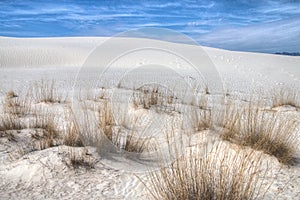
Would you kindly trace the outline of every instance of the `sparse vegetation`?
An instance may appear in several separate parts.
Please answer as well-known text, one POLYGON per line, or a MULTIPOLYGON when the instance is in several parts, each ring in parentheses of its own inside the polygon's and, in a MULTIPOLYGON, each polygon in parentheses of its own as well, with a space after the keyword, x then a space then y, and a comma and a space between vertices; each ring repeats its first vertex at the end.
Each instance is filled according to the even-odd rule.
POLYGON ((82 149, 84 150, 79 151, 79 149, 76 149, 70 148, 68 152, 69 162, 69 164, 68 165, 73 167, 75 169, 79 169, 77 168, 83 167, 86 169, 90 169, 94 168, 95 163, 93 159, 88 154, 88 150, 86 149, 82 149))
MULTIPOLYGON (((82 140, 83 135, 81 131, 80 125, 71 107, 70 107, 66 113, 67 117, 68 117, 67 124, 65 129, 65 133, 63 139, 63 144, 68 146, 79 147, 83 147, 84 145, 83 138, 82 140)), ((84 123, 88 123, 87 121, 84 123)))
POLYGON ((190 113, 190 117, 188 120, 192 121, 191 122, 192 127, 196 130, 194 131, 199 131, 206 130, 212 127, 213 122, 212 115, 212 111, 208 106, 208 102, 207 98, 203 95, 202 94, 198 100, 195 99, 192 103, 192 107, 193 106, 189 113, 190 113))
POLYGON ((33 97, 36 103, 42 103, 40 102, 47 103, 64 103, 66 100, 67 96, 63 96, 63 95, 56 86, 54 81, 48 81, 42 80, 38 82, 35 82, 32 88, 33 93, 33 97))
MULTIPOLYGON (((287 115, 282 116, 281 112, 268 112, 251 102, 246 106, 236 107, 230 101, 225 112, 220 114, 221 118, 221 139, 237 144, 234 150, 229 148, 229 143, 224 141, 219 144, 213 146, 213 150, 202 146, 193 140, 188 147, 180 148, 172 146, 171 137, 166 139, 170 150, 163 153, 175 154, 171 163, 162 161, 159 171, 149 172, 147 177, 150 182, 143 181, 154 199, 252 199, 261 198, 265 195, 261 188, 264 172, 260 172, 260 152, 276 157, 282 164, 292 165, 298 148, 296 130, 299 122, 287 115)), ((95 161, 87 151, 87 146, 95 146, 99 151, 103 151, 102 142, 103 136, 122 152, 142 153, 153 149, 157 150, 157 146, 152 146, 152 137, 144 137, 148 127, 144 122, 140 122, 138 113, 150 113, 159 109, 174 110, 178 99, 167 91, 158 87, 143 87, 133 91, 133 97, 132 102, 137 109, 127 110, 122 120, 117 121, 116 114, 122 109, 117 109, 109 100, 107 91, 102 88, 93 96, 89 96, 80 102, 84 105, 78 108, 77 113, 71 107, 63 107, 60 111, 65 111, 65 119, 54 109, 44 109, 47 105, 33 103, 64 103, 65 99, 55 86, 54 82, 41 81, 33 87, 32 93, 28 93, 23 97, 12 91, 8 92, 4 99, 3 109, 4 113, 0 116, 0 137, 7 137, 3 141, 16 141, 9 144, 17 144, 19 137, 16 132, 28 128, 28 137, 32 146, 27 152, 33 150, 41 150, 62 144, 70 147, 67 155, 68 165, 76 169, 83 167, 90 169, 95 167, 95 161)), ((208 103, 209 91, 207 85, 201 92, 199 98, 184 107, 175 122, 173 115, 168 115, 171 126, 177 123, 182 123, 182 119, 188 119, 189 128, 194 132, 209 130, 215 131, 216 120, 208 103)), ((282 90, 279 96, 273 97, 273 107, 284 105, 297 106, 297 96, 296 92, 282 90)), ((192 138, 191 134, 187 134, 188 140, 192 138)), ((211 133, 207 131, 202 134, 211 133)))
POLYGON ((228 108, 227 112, 224 116, 224 127, 222 131, 221 137, 226 140, 242 145, 251 147, 254 149, 262 151, 277 158, 281 163, 288 164, 292 164, 297 148, 297 137, 295 133, 297 127, 299 123, 297 120, 291 117, 283 117, 278 113, 267 113, 251 103, 246 107, 241 108, 235 107, 228 108))
POLYGON ((206 95, 210 94, 209 88, 207 84, 206 83, 205 90, 205 94, 208 94, 206 95))
POLYGON ((35 142, 38 147, 38 149, 42 150, 51 147, 58 145, 60 142, 59 140, 60 132, 58 129, 58 125, 56 119, 54 115, 47 111, 42 111, 46 113, 41 114, 37 114, 31 122, 29 126, 29 128, 33 129, 36 131, 32 134, 32 138, 37 142, 35 142))
POLYGON ((178 98, 173 95, 175 94, 171 94, 168 90, 160 88, 157 86, 143 86, 133 91, 132 99, 134 107, 140 107, 140 106, 145 109, 150 109, 150 108, 155 106, 156 108, 160 108, 155 110, 171 111, 175 111, 175 107, 174 104, 178 103, 178 98))
POLYGON ((75 120, 67 125, 65 134, 63 140, 63 144, 69 146, 77 147, 81 147, 84 146, 83 142, 80 135, 80 130, 79 126, 76 122, 75 120))
POLYGON ((140 130, 139 128, 138 130, 139 122, 139 118, 135 118, 129 121, 129 124, 125 124, 125 122, 118 123, 119 126, 114 135, 112 139, 112 142, 120 148, 128 152, 142 153, 142 152, 150 150, 149 149, 150 138, 145 138, 144 134, 148 127, 144 125, 144 128, 140 130))
POLYGON ((9 114, 4 115, 0 116, 0 132, 4 133, 8 131, 15 130, 21 130, 26 127, 22 124, 20 119, 17 116, 9 114))
POLYGON ((133 152, 140 153, 147 149, 147 143, 149 142, 142 137, 141 133, 137 134, 138 132, 137 128, 138 122, 138 118, 128 121, 129 117, 127 113, 123 115, 122 121, 117 122, 117 121, 113 113, 112 107, 109 102, 106 102, 100 106, 98 110, 99 120, 99 125, 101 130, 107 138, 110 141, 121 149, 125 150, 129 152, 133 152), (126 122, 129 123, 131 124, 126 124, 126 122))
POLYGON ((7 92, 6 97, 7 98, 14 98, 19 96, 12 90, 11 90, 7 92))
POLYGON ((138 91, 134 91, 133 96, 133 104, 137 107, 141 106, 140 105, 145 109, 150 109, 151 106, 158 105, 159 99, 158 87, 155 87, 151 88, 139 88, 139 90, 138 91))
POLYGON ((31 97, 30 93, 28 93, 23 97, 18 96, 15 92, 11 91, 7 93, 4 102, 4 112, 10 114, 20 116, 24 116, 30 113, 32 109, 32 107, 30 103, 31 97))
POLYGON ((200 110, 196 109, 191 111, 192 115, 191 118, 192 124, 195 129, 195 131, 200 131, 207 130, 211 128, 213 122, 212 119, 212 115, 211 110, 200 110))
POLYGON ((114 117, 112 105, 108 102, 106 101, 100 106, 99 106, 98 110, 99 124, 100 128, 103 132, 106 137, 111 141, 112 141, 113 135, 113 127, 116 125, 114 117))
POLYGON ((77 96, 76 96, 79 101, 82 102, 87 101, 85 100, 97 102, 102 102, 108 99, 109 97, 109 93, 105 88, 101 87, 102 88, 96 89, 85 91, 78 92, 77 96))
POLYGON ((162 168, 157 171, 149 172, 147 179, 149 182, 142 181, 154 199, 164 199, 168 200, 173 199, 208 199, 221 200, 252 199, 263 198, 265 190, 261 185, 260 178, 263 179, 264 174, 260 170, 260 157, 254 156, 254 152, 245 153, 240 149, 237 151, 233 151, 227 147, 225 149, 219 144, 212 152, 206 147, 196 147, 185 152, 180 152, 180 149, 177 149, 175 160, 170 163, 163 162, 162 168))

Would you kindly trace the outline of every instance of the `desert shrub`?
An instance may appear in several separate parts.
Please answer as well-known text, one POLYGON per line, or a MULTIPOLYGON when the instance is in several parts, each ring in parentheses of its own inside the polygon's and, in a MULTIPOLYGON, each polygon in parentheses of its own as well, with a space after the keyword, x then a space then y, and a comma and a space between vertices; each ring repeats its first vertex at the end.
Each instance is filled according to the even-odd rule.
POLYGON ((296 129, 299 123, 294 117, 283 116, 279 113, 269 113, 250 103, 248 106, 240 108, 232 106, 224 116, 223 127, 221 134, 222 138, 238 144, 251 147, 254 149, 262 151, 265 153, 276 157, 281 163, 288 164, 292 163, 297 150, 297 140, 296 129))
POLYGON ((162 161, 163 165, 159 170, 155 171, 149 172, 145 181, 140 178, 153 198, 157 199, 207 199, 211 200, 252 199, 262 198, 265 192, 260 179, 264 175, 263 171, 260 171, 260 165, 261 159, 252 152, 244 153, 241 149, 232 151, 228 146, 224 148, 217 144, 217 147, 212 151, 199 146, 189 149, 186 153, 182 152, 182 154, 177 153, 174 161, 169 163, 162 161))

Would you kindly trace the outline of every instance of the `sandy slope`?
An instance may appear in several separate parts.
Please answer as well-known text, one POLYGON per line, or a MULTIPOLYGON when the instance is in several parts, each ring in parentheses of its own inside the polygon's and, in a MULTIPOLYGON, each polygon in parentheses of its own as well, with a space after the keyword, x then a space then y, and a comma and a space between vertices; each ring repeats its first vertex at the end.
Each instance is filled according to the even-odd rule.
MULTIPOLYGON (((127 158, 101 157, 97 156, 93 147, 88 147, 88 152, 95 161, 95 169, 87 171, 83 169, 73 170, 66 165, 67 161, 65 154, 70 150, 65 146, 61 146, 38 151, 34 151, 20 157, 18 150, 18 143, 9 142, 6 138, 0 138, 0 197, 6 199, 57 199, 88 199, 92 198, 109 199, 136 199, 147 198, 144 193, 145 189, 136 176, 144 174, 138 171, 148 164, 127 158)), ((89 71, 81 68, 96 47, 104 43, 109 38, 49 38, 21 39, 0 37, 0 91, 7 91, 11 89, 22 92, 33 81, 38 81, 42 79, 56 80, 59 89, 66 93, 71 91, 75 83, 80 83, 82 77, 83 83, 87 80, 91 82, 99 72, 89 71)), ((250 91, 256 91, 262 88, 266 90, 283 85, 294 86, 296 91, 300 91, 300 57, 294 57, 254 53, 235 52, 212 48, 202 47, 215 68, 224 90, 234 97, 244 100, 249 100, 250 91)), ((184 84, 198 78, 188 64, 180 60, 172 62, 175 58, 171 55, 149 50, 130 55, 114 63, 117 67, 113 68, 100 84, 105 83, 107 87, 118 85, 112 80, 124 72, 119 69, 138 65, 142 70, 134 70, 125 76, 122 83, 124 88, 119 89, 114 93, 117 104, 127 102, 129 93, 128 88, 136 87, 144 82, 157 82, 170 87, 175 83, 184 84), (157 68, 158 65, 167 66, 166 72, 157 68), (155 65, 149 69, 143 69, 142 65, 155 65), (176 71, 167 67, 177 65, 176 71), (171 82, 166 84, 166 80, 171 82)), ((268 194, 268 199, 272 199, 276 196, 280 199, 300 198, 300 164, 290 168, 284 167, 277 176, 278 178, 268 194)), ((140 45, 173 49, 192 55, 197 51, 202 52, 201 47, 144 39, 120 38, 111 43, 108 51, 103 52, 103 57, 113 56, 112 52, 117 52, 129 46, 136 46, 140 45)), ((153 111, 138 110, 133 113, 147 116, 150 121, 154 122, 151 131, 158 132, 174 118, 182 119, 178 113, 157 113, 153 111)), ((287 115, 294 115, 300 120, 300 112, 292 108, 288 109, 282 108, 287 115)), ((282 167, 276 159, 266 156, 265 160, 270 160, 275 169, 282 167)), ((65 105, 53 105, 37 105, 49 107, 54 110, 59 109, 64 109, 65 105)), ((216 92, 209 95, 212 101, 221 97, 220 93, 216 92)), ((22 140, 32 133, 25 131, 18 135, 22 140)), ((209 79, 213 82, 215 76, 207 75, 204 79, 209 79)), ((97 60, 89 60, 89 62, 97 63, 97 60)))
MULTIPOLYGON (((180 49, 188 54, 192 54, 195 51, 201 52, 202 48, 206 52, 222 78, 224 87, 229 89, 236 90, 237 85, 243 90, 247 91, 253 87, 270 85, 291 84, 298 87, 300 82, 300 72, 299 68, 300 58, 296 57, 244 52, 235 52, 205 47, 196 47, 189 45, 177 44, 145 39, 121 38, 109 43, 110 46, 109 51, 101 52, 102 59, 110 55, 110 52, 115 52, 127 46, 133 46, 158 47, 177 50, 180 49)), ((70 38, 42 38, 28 39, 0 37, 0 66, 3 69, 9 69, 12 67, 33 68, 52 67, 56 68, 65 66, 74 67, 81 67, 92 52, 109 38, 100 38, 92 37, 84 38, 80 37, 70 38)), ((116 64, 122 67, 125 65, 150 64, 158 64, 168 66, 171 58, 164 58, 169 56, 167 55, 156 56, 151 51, 149 56, 146 51, 139 54, 133 54, 134 57, 127 56, 128 58, 116 64), (159 57, 159 60, 152 60, 154 57, 159 57)), ((180 68, 185 69, 185 63, 175 63, 171 65, 181 64, 180 68)))

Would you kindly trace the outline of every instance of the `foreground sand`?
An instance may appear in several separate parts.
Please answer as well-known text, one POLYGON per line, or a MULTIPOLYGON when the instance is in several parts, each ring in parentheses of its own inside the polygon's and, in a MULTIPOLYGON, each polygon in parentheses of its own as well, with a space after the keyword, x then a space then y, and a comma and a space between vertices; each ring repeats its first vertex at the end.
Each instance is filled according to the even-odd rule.
MULTIPOLYGON (((57 199, 89 199, 93 198, 104 199, 146 199, 150 198, 143 184, 139 181, 138 177, 144 177, 148 169, 156 166, 157 161, 146 155, 141 157, 104 153, 100 155, 94 146, 82 147, 69 147, 65 145, 61 145, 41 150, 28 151, 32 135, 35 130, 25 129, 14 133, 16 140, 10 142, 8 137, 0 137, 0 196, 5 199, 57 199), (92 170, 84 167, 72 168, 68 155, 71 149, 83 153, 93 164, 92 170)), ((1 116, 5 111, 5 101, 7 92, 12 90, 19 95, 23 95, 35 83, 40 83, 42 79, 48 81, 54 80, 57 92, 66 97, 66 102, 49 103, 30 101, 31 105, 36 109, 49 110, 57 115, 60 121, 58 126, 63 127, 66 121, 65 114, 75 97, 72 89, 81 89, 81 80, 93 83, 93 71, 85 67, 86 58, 108 38, 56 38, 34 39, 18 39, 1 37, 0 42, 0 88, 2 92, 1 97, 1 116)), ((199 93, 205 94, 208 99, 207 106, 211 108, 221 106, 226 98, 243 105, 253 99, 258 98, 263 99, 265 108, 280 113, 284 116, 293 116, 295 120, 300 120, 300 111, 298 106, 283 105, 272 108, 272 96, 275 90, 290 88, 297 94, 296 101, 299 106, 300 76, 300 57, 293 57, 255 53, 233 52, 217 49, 203 47, 217 71, 223 87, 223 93, 214 90, 214 86, 207 85, 211 91, 205 93, 205 84, 200 87, 199 93)), ((188 82, 193 80, 193 72, 183 66, 181 76, 169 70, 164 71, 154 66, 148 54, 142 52, 133 62, 127 60, 112 69, 104 76, 108 80, 112 80, 117 77, 122 67, 138 64, 141 70, 132 71, 122 80, 121 85, 113 81, 101 85, 101 81, 94 84, 95 88, 88 88, 87 92, 93 91, 93 94, 99 94, 97 90, 103 86, 105 91, 112 100, 114 107, 114 113, 122 118, 122 113, 142 119, 139 123, 140 128, 151 125, 146 134, 153 136, 164 145, 164 137, 162 133, 170 123, 175 121, 176 129, 181 130, 181 122, 185 120, 186 111, 189 107, 190 97, 178 103, 173 103, 176 109, 163 109, 156 107, 149 109, 134 106, 128 103, 133 90, 137 89, 143 82, 164 84, 168 81, 181 83, 180 81, 188 82), (142 68, 143 64, 149 66, 149 68, 142 68)), ((284 166, 274 157, 264 155, 263 159, 268 162, 270 168, 268 181, 272 184, 266 195, 266 199, 300 199, 300 154, 298 150, 294 166, 284 166)), ((195 132, 191 138, 191 144, 205 142, 204 138, 214 141, 222 141, 216 131, 203 130, 195 132)), ((111 51, 133 43, 158 44, 166 42, 151 40, 119 38, 117 45, 111 47, 111 51)), ((191 53, 198 47, 180 44, 179 48, 191 53)), ((84 98, 88 105, 98 104, 97 99, 90 97, 84 98)), ((224 146, 230 146, 234 149, 236 145, 224 141, 224 146)), ((25 122, 31 119, 29 114, 21 118, 25 122)), ((179 95, 182 88, 173 86, 173 88, 179 95)), ((169 46, 175 45, 177 49, 179 44, 165 43, 169 46)), ((165 65, 164 59, 159 58, 161 65, 165 65)), ((124 120, 124 127, 132 122, 124 120)), ((299 126, 296 133, 299 143, 299 126)), ((194 130, 184 127, 185 132, 194 130)), ((205 79, 214 79, 209 76, 205 79)), ((155 65, 160 64, 155 60, 155 65)))

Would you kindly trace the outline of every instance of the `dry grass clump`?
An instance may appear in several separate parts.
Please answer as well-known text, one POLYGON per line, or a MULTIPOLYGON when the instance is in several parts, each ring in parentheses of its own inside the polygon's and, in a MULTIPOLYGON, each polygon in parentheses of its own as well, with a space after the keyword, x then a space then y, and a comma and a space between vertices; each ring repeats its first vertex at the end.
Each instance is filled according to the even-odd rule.
POLYGON ((192 103, 193 108, 192 109, 189 113, 190 113, 190 119, 192 127, 197 131, 207 130, 211 128, 213 124, 212 110, 208 107, 208 101, 206 97, 202 95, 201 96, 198 100, 195 99, 192 103))
MULTIPOLYGON (((67 113, 66 113, 68 117, 64 135, 63 140, 63 144, 69 146, 78 147, 82 147, 84 146, 84 142, 82 138, 85 135, 81 133, 83 130, 81 129, 82 127, 80 123, 76 117, 71 107, 70 106, 67 113)), ((87 126, 88 121, 84 121, 85 126, 87 126)), ((86 132, 89 129, 85 129, 86 132)), ((86 119, 85 117, 84 119, 86 119)))
POLYGON ((17 140, 14 133, 15 133, 15 131, 19 132, 21 130, 26 128, 26 127, 16 115, 7 114, 5 115, 0 116, 0 137, 8 137, 6 138, 10 141, 17 141, 17 140))
POLYGON ((191 83, 191 88, 194 92, 198 94, 209 95, 211 94, 208 83, 204 82, 201 83, 195 80, 191 83))
POLYGON ((133 131, 126 140, 126 141, 125 145, 123 149, 128 152, 141 153, 148 151, 149 151, 150 148, 149 147, 150 140, 149 138, 145 138, 141 136, 137 136, 133 134, 133 131))
POLYGON ((100 128, 106 137, 111 141, 112 141, 113 137, 113 128, 116 124, 114 117, 112 105, 107 101, 105 101, 100 107, 99 105, 98 112, 99 124, 100 128))
POLYGON ((98 102, 102 102, 109 99, 109 95, 110 95, 108 90, 103 87, 95 89, 81 91, 77 93, 76 94, 76 98, 81 102, 83 102, 87 100, 89 101, 98 102))
POLYGON ((150 142, 150 138, 145 137, 144 134, 147 129, 147 128, 146 124, 142 129, 137 128, 139 127, 139 118, 137 117, 135 118, 130 120, 129 125, 122 122, 119 127, 118 126, 114 135, 113 134, 112 142, 121 149, 126 150, 124 151, 130 152, 141 153, 149 150, 150 142))
POLYGON ((76 122, 72 122, 68 124, 66 128, 66 132, 64 137, 63 140, 63 144, 68 146, 79 147, 83 147, 84 145, 84 144, 81 138, 80 130, 79 126, 76 122))
POLYGON ((272 100, 272 107, 275 108, 273 107, 283 106, 287 105, 292 106, 297 108, 300 107, 298 96, 296 89, 292 88, 281 88, 277 90, 276 89, 273 93, 272 100))
POLYGON ((30 113, 32 109, 30 102, 31 102, 31 97, 30 93, 28 93, 23 97, 17 96, 15 92, 11 91, 9 91, 6 95, 3 108, 4 108, 4 112, 10 114, 20 116, 24 116, 30 113))
POLYGON ((25 98, 25 100, 21 99, 15 92, 11 90, 11 91, 7 92, 3 103, 3 109, 4 113, 0 116, 0 133, 1 137, 7 137, 9 141, 16 141, 15 134, 14 136, 15 131, 19 132, 20 130, 28 128, 27 127, 22 121, 21 116, 24 116, 30 112, 31 108, 29 102, 27 98, 25 98))
POLYGON ((0 130, 0 137, 7 137, 8 141, 12 141, 16 142, 17 140, 13 131, 10 130, 10 131, 1 132, 0 130))
POLYGON ((154 106, 160 106, 161 109, 165 108, 166 112, 168 110, 173 111, 176 109, 173 105, 179 100, 172 94, 168 94, 171 92, 164 89, 162 89, 157 86, 145 86, 139 88, 133 92, 133 103, 135 107, 137 107, 141 106, 145 109, 149 109, 154 106))
POLYGON ((140 153, 146 150, 148 146, 148 141, 142 137, 144 132, 146 128, 141 130, 138 129, 138 123, 139 118, 131 119, 127 112, 120 119, 116 120, 116 114, 123 114, 121 113, 114 113, 112 106, 110 102, 105 101, 102 105, 99 106, 98 111, 98 124, 101 131, 111 143, 120 149, 130 152, 140 153))
POLYGON ((208 85, 206 83, 205 90, 205 94, 210 94, 210 91, 208 85))
POLYGON ((173 199, 185 199, 230 200, 245 199, 243 200, 262 198, 265 191, 262 191, 260 179, 260 157, 255 157, 253 152, 244 153, 241 149, 234 151, 228 148, 222 148, 219 144, 218 147, 212 152, 202 147, 196 147, 181 155, 180 157, 178 153, 176 159, 172 162, 170 164, 163 162, 164 166, 157 171, 149 172, 147 178, 149 182, 148 184, 142 181, 145 184, 151 195, 155 199, 164 199, 168 200, 173 199))
POLYGON ((83 167, 87 169, 93 169, 95 167, 95 163, 92 158, 88 155, 88 153, 87 149, 85 149, 81 151, 80 152, 76 150, 71 148, 68 153, 69 162, 69 166, 71 166, 75 169, 77 169, 81 167, 83 167))
POLYGON ((24 124, 22 124, 20 119, 17 116, 13 115, 8 114, 0 116, 0 132, 6 132, 12 130, 21 130, 25 128, 24 124))
POLYGON ((58 124, 57 120, 54 115, 49 112, 45 112, 47 113, 40 115, 36 115, 34 119, 30 122, 29 127, 30 128, 35 130, 35 132, 31 136, 36 142, 35 144, 37 145, 38 149, 42 150, 48 148, 59 145, 60 143, 59 139, 60 133, 58 129, 58 124))
POLYGON ((212 126, 213 121, 212 120, 212 111, 210 110, 200 110, 196 109, 191 111, 192 115, 191 118, 192 124, 196 131, 201 131, 210 129, 212 126))
POLYGON ((67 97, 65 96, 60 92, 58 90, 57 86, 56 86, 54 81, 48 81, 42 80, 38 82, 35 82, 32 89, 33 93, 33 97, 36 103, 42 103, 40 102, 47 103, 63 103, 65 102, 67 97))
POLYGON ((108 128, 104 129, 108 123, 105 118, 105 116, 99 116, 99 118, 95 115, 101 115, 97 112, 104 111, 100 108, 96 112, 89 110, 85 103, 77 108, 73 107, 70 107, 66 110, 65 115, 66 124, 65 124, 63 132, 63 144, 69 146, 77 147, 90 146, 94 146, 98 147, 100 141, 103 137, 105 133, 109 135, 110 133, 103 131, 108 131, 108 128))
POLYGON ((144 139, 146 138, 141 137, 137 137, 132 134, 127 138, 126 139, 125 145, 121 148, 128 152, 141 153, 148 151, 149 140, 144 139))
POLYGON ((137 107, 141 105, 144 109, 150 109, 151 106, 158 105, 159 97, 158 88, 154 88, 150 89, 141 88, 140 91, 142 92, 134 92, 133 95, 133 104, 137 107))
POLYGON ((11 90, 7 92, 6 97, 7 98, 14 98, 19 96, 12 90, 11 90))
POLYGON ((295 133, 296 129, 299 124, 297 120, 291 117, 284 117, 278 113, 267 113, 250 103, 247 107, 243 108, 233 107, 225 112, 227 112, 224 116, 224 127, 222 131, 221 136, 224 140, 228 140, 241 145, 248 146, 254 149, 262 151, 267 154, 274 156, 282 163, 287 164, 292 164, 297 150, 297 137, 295 133))

